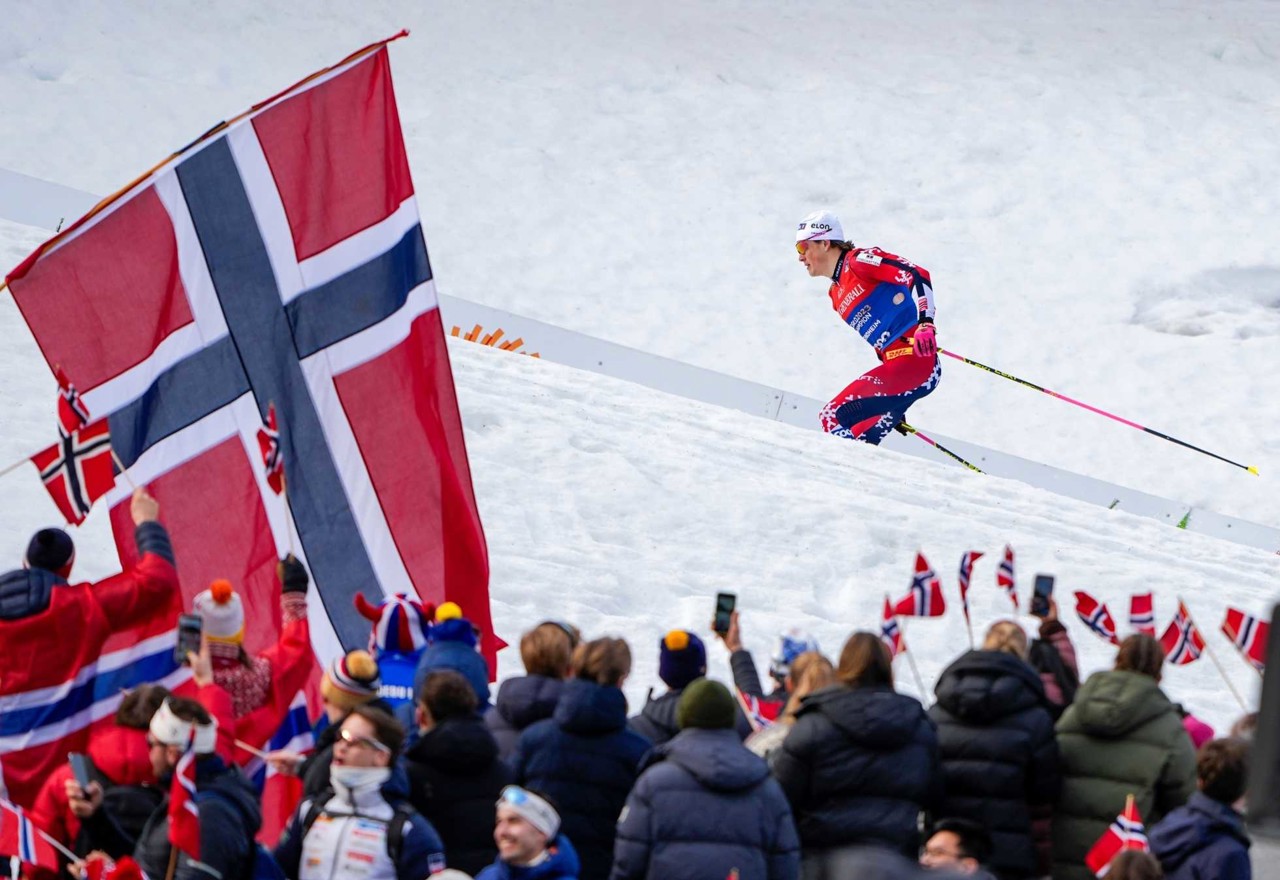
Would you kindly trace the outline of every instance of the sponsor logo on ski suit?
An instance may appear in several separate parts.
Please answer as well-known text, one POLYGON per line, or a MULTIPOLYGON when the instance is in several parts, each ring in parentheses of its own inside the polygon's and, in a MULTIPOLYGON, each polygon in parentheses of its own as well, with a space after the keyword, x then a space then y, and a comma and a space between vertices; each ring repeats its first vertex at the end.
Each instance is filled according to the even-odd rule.
POLYGON ((841 256, 829 293, 833 308, 839 316, 881 354, 890 343, 899 339, 917 325, 922 317, 933 317, 931 281, 928 271, 879 248, 855 248, 841 256))

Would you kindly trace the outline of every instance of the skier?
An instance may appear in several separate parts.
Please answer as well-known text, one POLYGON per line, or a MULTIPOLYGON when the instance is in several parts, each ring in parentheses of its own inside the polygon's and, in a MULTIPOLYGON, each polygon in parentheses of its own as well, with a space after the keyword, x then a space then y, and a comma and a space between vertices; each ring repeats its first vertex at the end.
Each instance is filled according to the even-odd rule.
POLYGON ((835 312, 873 347, 882 364, 854 380, 819 412, 823 429, 831 434, 876 445, 903 420, 909 406, 934 390, 940 380, 941 370, 935 336, 930 272, 878 247, 857 247, 845 240, 841 223, 831 211, 821 210, 807 215, 797 228, 796 243, 800 261, 812 277, 831 278, 829 294, 835 312))

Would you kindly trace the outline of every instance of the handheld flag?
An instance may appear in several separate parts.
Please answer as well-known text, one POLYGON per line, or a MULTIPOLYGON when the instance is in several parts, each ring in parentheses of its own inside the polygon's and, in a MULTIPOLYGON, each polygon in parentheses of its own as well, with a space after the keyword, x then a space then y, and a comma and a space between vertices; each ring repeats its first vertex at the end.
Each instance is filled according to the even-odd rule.
POLYGON ((115 474, 108 423, 105 418, 82 429, 68 433, 61 433, 57 443, 31 457, 48 492, 68 523, 77 525, 84 521, 95 501, 110 491, 115 486, 115 474))
POLYGON ((1198 660, 1205 648, 1205 641, 1191 617, 1184 603, 1179 601, 1177 613, 1160 638, 1161 645, 1165 652, 1167 662, 1173 665, 1186 665, 1198 660))
POLYGON ((884 602, 882 622, 880 635, 881 639, 889 650, 891 658, 906 650, 905 642, 900 627, 888 598, 886 595, 884 602))
POLYGON ((55 377, 59 387, 59 397, 57 407, 59 426, 63 434, 72 434, 85 426, 89 420, 89 411, 74 386, 70 382, 61 368, 57 367, 55 371, 55 377))
POLYGON ((763 730, 776 722, 785 705, 782 701, 763 699, 746 693, 735 686, 734 691, 739 704, 753 731, 763 730))
POLYGON ((0 800, 0 854, 16 857, 24 864, 45 868, 55 872, 59 870, 59 862, 53 847, 39 832, 21 808, 6 800, 0 800))
POLYGON ((1264 671, 1270 624, 1233 607, 1228 607, 1221 628, 1222 632, 1229 638, 1247 661, 1260 672, 1264 671))
POLYGON ((1020 608, 1016 590, 1014 560, 1014 552, 1009 544, 1005 546, 1003 558, 997 570, 997 585, 1007 593, 1016 612, 1020 608))
POLYGON ((940 580, 923 555, 918 552, 915 563, 915 570, 909 594, 894 605, 893 610, 896 615, 907 616, 935 617, 943 615, 946 607, 940 580))
POLYGON ((1075 591, 1077 615, 1094 633, 1114 645, 1119 644, 1114 621, 1105 603, 1099 603, 1094 597, 1083 591, 1075 591))
POLYGON ((268 409, 267 423, 257 431, 257 440, 262 458, 267 482, 272 491, 278 495, 283 493, 285 478, 274 403, 270 403, 268 409))
POLYGON ((181 850, 194 859, 200 859, 200 837, 199 812, 196 800, 195 732, 194 728, 188 738, 185 750, 173 772, 168 807, 169 828, 168 838, 171 845, 181 850))
POLYGON ((970 613, 967 598, 973 565, 985 554, 979 551, 968 551, 962 557, 959 569, 959 591, 966 624, 970 623, 970 613))
POLYGON ((1153 602, 1153 594, 1149 592, 1144 594, 1135 594, 1131 596, 1130 604, 1129 625, 1135 632, 1152 636, 1156 636, 1153 602))
POLYGON ((1109 870, 1112 859, 1120 852, 1126 850, 1138 850, 1144 852, 1150 852, 1144 827, 1133 796, 1129 794, 1124 810, 1116 818, 1085 856, 1086 865, 1099 877, 1105 877, 1109 870))

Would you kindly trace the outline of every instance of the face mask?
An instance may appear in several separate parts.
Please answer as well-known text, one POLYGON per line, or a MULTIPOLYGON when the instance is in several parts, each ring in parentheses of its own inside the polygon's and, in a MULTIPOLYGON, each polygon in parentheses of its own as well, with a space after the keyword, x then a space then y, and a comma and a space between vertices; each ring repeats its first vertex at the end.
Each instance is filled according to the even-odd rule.
POLYGON ((336 765, 331 767, 330 777, 332 781, 353 792, 364 789, 381 787, 390 777, 391 771, 389 767, 357 767, 345 765, 336 765))

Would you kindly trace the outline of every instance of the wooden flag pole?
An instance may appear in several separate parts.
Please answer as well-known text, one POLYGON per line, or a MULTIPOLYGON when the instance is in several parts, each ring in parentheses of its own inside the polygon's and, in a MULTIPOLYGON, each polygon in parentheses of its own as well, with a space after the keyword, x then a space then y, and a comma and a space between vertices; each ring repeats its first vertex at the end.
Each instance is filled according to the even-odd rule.
POLYGON ((286 520, 285 525, 287 541, 288 555, 294 555, 293 535, 294 527, 294 523, 287 492, 287 481, 285 473, 281 470, 281 497, 284 503, 284 507, 286 515, 286 520))
MULTIPOLYGON (((1231 680, 1220 662, 1206 637, 1204 641, 1205 652, 1217 669, 1220 675, 1244 712, 1249 713, 1248 706, 1231 680)), ((1188 619, 1192 626, 1199 630, 1189 609, 1187 608, 1188 619)), ((1184 601, 1178 596, 1179 603, 1185 608, 1187 607, 1184 601)), ((1205 632, 1201 631, 1203 637, 1205 632)))
POLYGON ((14 463, 0 470, 0 478, 16 470, 25 464, 30 463, 30 458, 25 458, 14 463))
POLYGON ((136 491, 137 487, 128 474, 127 470, 112 447, 111 452, 112 458, 130 489, 136 491))
POLYGON ((965 616, 967 630, 970 649, 972 651, 975 647, 973 631, 971 623, 970 616, 968 609, 966 607, 964 616, 965 616))

